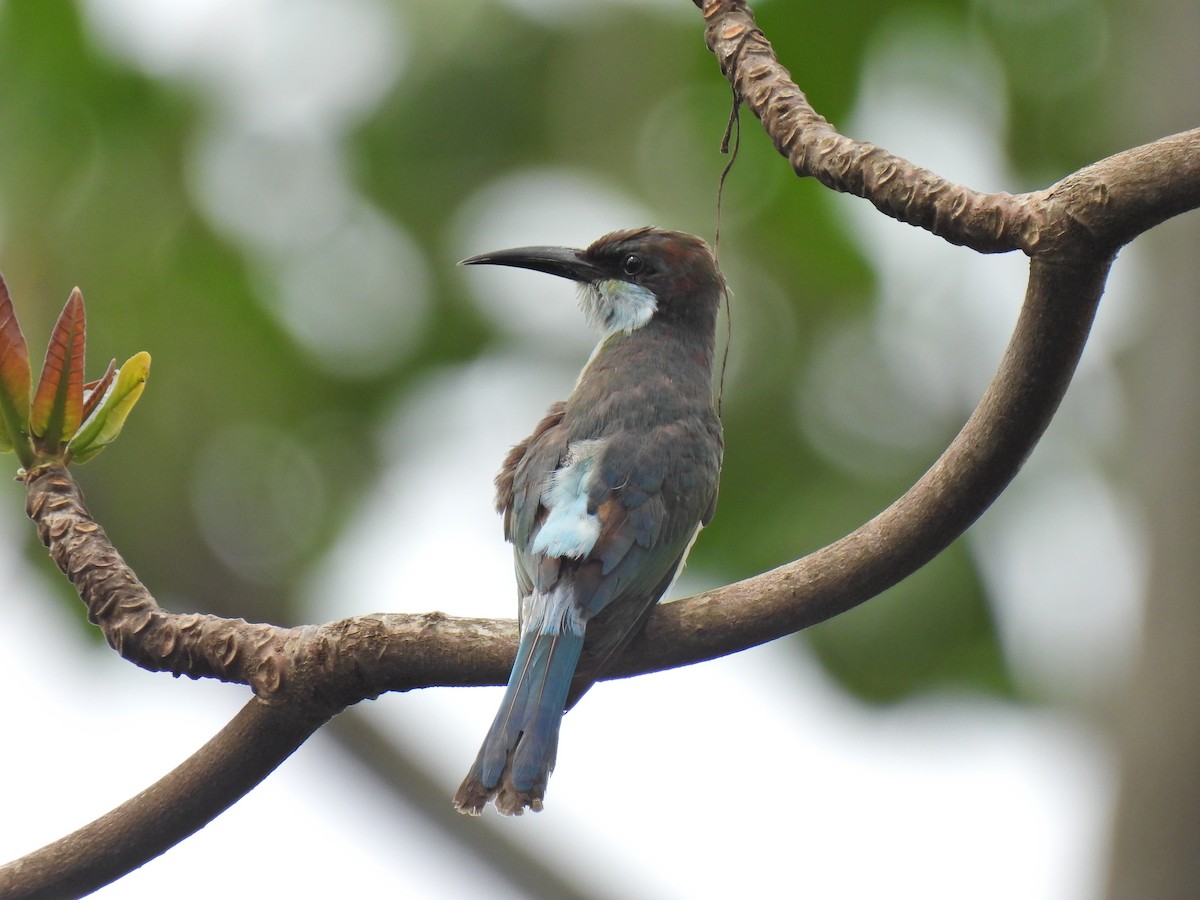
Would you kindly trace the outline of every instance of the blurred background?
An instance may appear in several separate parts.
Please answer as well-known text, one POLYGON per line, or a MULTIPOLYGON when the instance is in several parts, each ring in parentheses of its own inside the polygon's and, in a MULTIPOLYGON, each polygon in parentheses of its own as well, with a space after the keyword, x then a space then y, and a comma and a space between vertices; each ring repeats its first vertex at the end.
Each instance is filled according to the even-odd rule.
MULTIPOLYGON (((71 286, 81 286, 89 308, 90 372, 145 348, 155 357, 149 387, 120 442, 78 473, 93 512, 163 606, 293 625, 382 610, 514 616, 511 560, 490 502, 501 457, 572 384, 593 343, 567 285, 529 272, 456 268, 469 254, 535 242, 582 246, 611 229, 652 223, 712 237, 730 91, 703 43, 703 19, 688 0, 404 2, 397 0, 0 0, 0 263, 36 357, 71 286)), ((448 804, 498 704, 500 688, 392 694, 340 716, 243 802, 186 843, 99 894, 114 899, 233 892, 685 898, 730 896, 1067 898, 1185 896, 1200 890, 1197 565, 1196 216, 1170 223, 1121 253, 1079 374, 1056 421, 1014 485, 963 540, 892 592, 807 633, 716 662, 599 687, 567 719, 545 813, 516 820, 460 818, 448 804)), ((836 540, 896 497, 935 459, 981 395, 1017 316, 1025 262, 955 249, 794 175, 745 113, 740 155, 725 186, 719 259, 734 290, 724 402, 727 451, 718 516, 697 545, 678 595, 753 575, 836 540)), ((1097 158, 1197 124, 1200 10, 1190 1, 855 0, 831 14, 821 4, 758 2, 758 20, 814 106, 842 129, 981 190, 1034 190, 1097 158)), ((24 521, 19 485, 0 483, 6 737, 0 744, 0 857, 11 859, 75 829, 157 779, 212 735, 247 699, 244 687, 176 681, 134 669, 105 646, 24 521)))

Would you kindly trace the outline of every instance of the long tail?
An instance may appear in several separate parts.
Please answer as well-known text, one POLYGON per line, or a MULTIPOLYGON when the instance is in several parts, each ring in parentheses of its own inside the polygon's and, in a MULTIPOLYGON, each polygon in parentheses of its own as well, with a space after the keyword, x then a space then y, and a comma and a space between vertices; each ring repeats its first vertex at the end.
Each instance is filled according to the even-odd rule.
POLYGON ((583 644, 583 635, 564 629, 559 634, 531 629, 522 635, 512 673, 500 707, 475 761, 454 798, 456 809, 476 816, 493 797, 497 810, 506 815, 520 815, 525 808, 540 811, 547 782, 555 762, 559 732, 567 696, 583 644))

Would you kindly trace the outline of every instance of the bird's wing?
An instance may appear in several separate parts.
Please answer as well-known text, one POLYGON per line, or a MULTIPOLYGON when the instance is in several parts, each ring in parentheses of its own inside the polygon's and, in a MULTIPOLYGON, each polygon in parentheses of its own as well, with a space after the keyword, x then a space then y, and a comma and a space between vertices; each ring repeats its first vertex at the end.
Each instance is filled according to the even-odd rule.
POLYGON ((589 557, 601 563, 600 576, 608 590, 598 589, 588 602, 588 612, 595 616, 617 596, 652 592, 677 565, 701 523, 710 519, 718 485, 722 448, 719 424, 714 421, 675 421, 636 435, 621 432, 607 446, 600 476, 591 497, 602 523, 601 533, 589 557))
POLYGON ((503 517, 504 537, 516 547, 516 568, 519 596, 524 598, 532 589, 532 573, 528 569, 521 549, 528 546, 540 518, 545 519, 546 511, 541 504, 541 495, 550 476, 559 466, 567 451, 568 435, 561 426, 566 404, 560 401, 553 404, 530 436, 516 445, 509 451, 495 480, 496 492, 495 507, 503 517))
POLYGON ((582 605, 590 622, 584 652, 576 672, 567 706, 572 706, 640 629, 654 606, 674 580, 700 527, 711 518, 717 490, 722 448, 719 423, 670 423, 639 437, 617 435, 607 447, 597 482, 591 490, 601 530, 593 548, 573 572, 576 602, 582 605))
POLYGON ((676 575, 699 528, 711 518, 721 462, 720 424, 715 419, 672 422, 639 432, 619 431, 602 437, 574 434, 562 404, 555 404, 529 438, 512 449, 497 479, 497 507, 504 514, 505 535, 513 544, 520 598, 557 598, 570 603, 579 619, 588 623, 586 648, 571 690, 572 705, 637 631, 676 575), (569 592, 554 590, 560 579, 571 579, 569 592))

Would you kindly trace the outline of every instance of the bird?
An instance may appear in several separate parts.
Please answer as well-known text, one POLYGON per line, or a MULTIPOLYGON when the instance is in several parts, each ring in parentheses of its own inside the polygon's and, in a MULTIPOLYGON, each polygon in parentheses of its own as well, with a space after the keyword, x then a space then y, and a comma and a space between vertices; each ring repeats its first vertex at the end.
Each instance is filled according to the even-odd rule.
POLYGON ((547 782, 556 761, 561 720, 643 627, 653 609, 678 574, 698 533, 714 516, 724 447, 723 430, 712 392, 716 320, 726 285, 712 252, 702 239, 682 232, 644 227, 609 233, 582 250, 565 247, 522 247, 471 256, 463 264, 520 267, 576 281, 580 308, 601 336, 567 400, 554 403, 530 435, 510 449, 495 480, 497 511, 502 515, 505 538, 513 547, 519 602, 519 643, 510 679, 495 717, 476 758, 453 800, 458 811, 479 816, 490 800, 504 816, 542 810, 547 782))

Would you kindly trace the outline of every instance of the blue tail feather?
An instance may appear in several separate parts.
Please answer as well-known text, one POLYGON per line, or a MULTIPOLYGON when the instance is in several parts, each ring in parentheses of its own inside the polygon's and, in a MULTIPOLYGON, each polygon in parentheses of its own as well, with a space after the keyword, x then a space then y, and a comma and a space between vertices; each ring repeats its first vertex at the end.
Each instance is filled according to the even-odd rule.
POLYGON ((583 635, 564 628, 560 633, 530 630, 523 633, 510 679, 499 709, 475 762, 455 797, 455 805, 463 811, 477 813, 493 798, 499 811, 508 814, 519 814, 527 807, 540 810, 547 780, 555 762, 560 725, 572 679, 583 645, 583 635))
POLYGON ((535 704, 526 711, 527 727, 512 757, 512 786, 521 791, 531 790, 540 780, 543 786, 555 762, 559 732, 568 693, 583 644, 583 637, 570 634, 550 635, 543 634, 535 649, 549 643, 544 664, 544 674, 531 671, 526 677, 541 685, 537 695, 529 697, 535 704))

